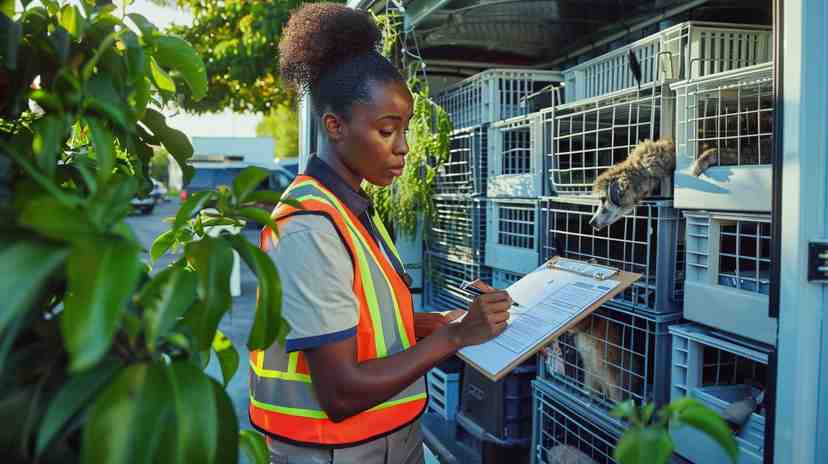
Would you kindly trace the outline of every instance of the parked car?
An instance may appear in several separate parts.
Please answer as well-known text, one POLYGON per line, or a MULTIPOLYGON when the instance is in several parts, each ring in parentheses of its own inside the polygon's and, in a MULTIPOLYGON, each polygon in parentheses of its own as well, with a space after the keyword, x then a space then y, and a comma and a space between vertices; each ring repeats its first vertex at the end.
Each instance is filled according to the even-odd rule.
POLYGON ((134 209, 142 214, 147 215, 152 213, 156 204, 160 203, 166 195, 166 189, 163 184, 151 178, 153 188, 147 195, 142 197, 136 196, 131 200, 131 204, 134 209))

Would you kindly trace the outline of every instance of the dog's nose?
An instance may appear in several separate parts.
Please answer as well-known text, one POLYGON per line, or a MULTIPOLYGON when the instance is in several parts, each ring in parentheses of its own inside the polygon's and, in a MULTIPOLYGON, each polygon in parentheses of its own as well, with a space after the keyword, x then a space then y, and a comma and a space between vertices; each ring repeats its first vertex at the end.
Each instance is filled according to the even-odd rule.
POLYGON ((594 230, 598 231, 604 228, 604 226, 603 224, 599 224, 595 218, 594 218, 590 220, 589 224, 594 230))

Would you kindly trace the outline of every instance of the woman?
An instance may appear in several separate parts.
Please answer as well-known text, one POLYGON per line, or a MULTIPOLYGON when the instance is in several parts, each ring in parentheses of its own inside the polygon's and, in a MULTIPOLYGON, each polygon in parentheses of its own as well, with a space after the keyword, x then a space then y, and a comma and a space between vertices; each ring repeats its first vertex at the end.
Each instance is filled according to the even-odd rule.
POLYGON ((363 181, 386 187, 402 172, 408 147, 405 137, 414 102, 399 71, 376 51, 381 35, 370 16, 334 3, 307 4, 292 14, 279 44, 282 79, 311 96, 324 140, 319 156, 311 158, 303 175, 296 178, 285 194, 302 205, 281 203, 272 213, 279 231, 263 230, 261 244, 277 264, 283 287, 283 317, 290 327, 284 346, 276 343, 263 352, 251 352, 250 422, 268 436, 272 463, 420 463, 423 458, 418 418, 426 407, 427 397, 423 374, 462 347, 487 341, 505 329, 511 300, 505 292, 492 292, 476 298, 462 322, 448 324, 455 314, 446 317, 413 313, 407 277, 393 245, 360 186, 363 181))

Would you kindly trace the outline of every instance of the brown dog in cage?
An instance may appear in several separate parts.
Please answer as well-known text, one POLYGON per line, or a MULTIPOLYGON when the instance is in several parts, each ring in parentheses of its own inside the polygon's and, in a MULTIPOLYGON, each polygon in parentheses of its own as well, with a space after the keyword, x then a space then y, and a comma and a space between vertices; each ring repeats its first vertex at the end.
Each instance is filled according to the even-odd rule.
POLYGON ((672 176, 676 166, 674 143, 668 139, 653 140, 645 139, 633 148, 626 160, 604 171, 593 183, 593 193, 599 198, 600 206, 589 222, 592 227, 599 230, 615 222, 625 215, 630 214, 638 203, 653 192, 663 178, 672 176))
POLYGON ((641 395, 642 379, 641 362, 628 346, 631 342, 631 333, 623 334, 621 324, 598 315, 584 319, 567 332, 568 337, 561 337, 551 347, 552 364, 550 368, 557 373, 578 381, 582 380, 582 387, 589 395, 615 403, 629 398, 634 395, 641 395), (577 353, 577 357, 569 356, 570 352, 577 353))

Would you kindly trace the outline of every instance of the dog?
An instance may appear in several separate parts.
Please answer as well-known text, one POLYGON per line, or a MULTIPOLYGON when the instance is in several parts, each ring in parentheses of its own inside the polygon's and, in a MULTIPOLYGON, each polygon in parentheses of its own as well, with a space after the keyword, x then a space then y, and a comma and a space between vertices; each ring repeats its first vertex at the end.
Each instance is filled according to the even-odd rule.
POLYGON ((639 201, 650 195, 663 178, 672 176, 676 166, 675 146, 671 139, 654 140, 646 139, 636 145, 630 153, 627 159, 603 172, 593 183, 593 193, 600 201, 599 207, 590 220, 590 224, 595 230, 600 230, 632 212, 639 201))
POLYGON ((557 339, 547 352, 550 356, 547 360, 547 367, 557 375, 576 381, 588 395, 615 403, 625 400, 625 393, 631 392, 640 394, 641 376, 640 363, 636 356, 624 356, 624 340, 619 325, 602 317, 589 317, 580 322, 557 339))
POLYGON ((736 148, 725 147, 721 149, 707 145, 703 145, 701 149, 701 153, 696 159, 691 169, 693 176, 698 177, 708 169, 713 166, 756 165, 771 162, 772 147, 770 139, 765 139, 759 144, 745 144, 742 148, 740 153, 736 148))

